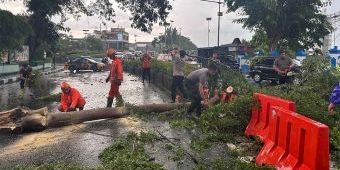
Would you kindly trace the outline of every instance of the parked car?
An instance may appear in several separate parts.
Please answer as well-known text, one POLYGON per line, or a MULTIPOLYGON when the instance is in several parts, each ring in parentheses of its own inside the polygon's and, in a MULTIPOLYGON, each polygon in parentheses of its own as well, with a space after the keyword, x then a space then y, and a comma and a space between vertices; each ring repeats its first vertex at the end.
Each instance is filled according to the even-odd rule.
POLYGON ((72 72, 82 70, 88 70, 99 71, 103 71, 105 67, 105 64, 98 62, 88 57, 82 57, 71 60, 65 63, 65 68, 66 68, 72 72))
POLYGON ((141 51, 135 51, 134 54, 139 56, 143 54, 143 52, 141 51))
MULTIPOLYGON (((249 75, 256 83, 259 83, 264 80, 268 80, 276 83, 279 80, 277 72, 273 69, 274 60, 277 59, 274 57, 263 57, 256 59, 250 64, 250 68, 249 75)), ((301 73, 300 67, 296 62, 296 66, 292 69, 293 70, 287 74, 292 77, 292 81, 295 84, 301 84, 301 79, 297 76, 300 72, 301 73)), ((295 63, 294 59, 293 62, 295 63)))
POLYGON ((123 58, 124 57, 124 53, 122 52, 117 52, 116 51, 115 56, 119 58, 123 58))
POLYGON ((164 61, 172 61, 172 58, 170 54, 159 54, 157 58, 157 60, 164 61))
POLYGON ((129 59, 134 59, 135 57, 135 55, 133 53, 129 52, 125 54, 124 57, 124 58, 129 59))

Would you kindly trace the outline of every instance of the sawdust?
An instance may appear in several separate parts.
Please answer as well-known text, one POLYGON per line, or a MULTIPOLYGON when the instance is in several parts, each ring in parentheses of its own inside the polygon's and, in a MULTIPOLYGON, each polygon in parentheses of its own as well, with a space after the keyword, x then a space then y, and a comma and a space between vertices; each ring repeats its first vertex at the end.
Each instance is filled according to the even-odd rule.
POLYGON ((16 154, 21 152, 25 152, 38 148, 49 145, 55 144, 61 141, 65 140, 76 131, 78 131, 80 126, 82 128, 86 126, 85 124, 81 124, 77 126, 79 127, 71 126, 66 126, 61 128, 56 131, 57 130, 48 130, 40 132, 27 134, 23 135, 18 139, 10 145, 5 147, 1 149, 2 151, 2 155, 16 154))

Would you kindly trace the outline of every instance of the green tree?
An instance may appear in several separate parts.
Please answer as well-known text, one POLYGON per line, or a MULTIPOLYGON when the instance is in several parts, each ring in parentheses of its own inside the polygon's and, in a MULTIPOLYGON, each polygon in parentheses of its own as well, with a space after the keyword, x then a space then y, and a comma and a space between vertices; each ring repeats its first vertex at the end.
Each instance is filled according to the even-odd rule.
POLYGON ((60 37, 57 43, 57 49, 58 53, 62 56, 65 56, 69 54, 82 53, 84 52, 85 44, 85 40, 86 42, 87 50, 94 52, 102 52, 103 50, 103 45, 101 40, 93 36, 89 36, 85 39, 74 39, 72 38, 74 37, 63 34, 59 34, 60 37))
POLYGON ((254 36, 253 34, 252 38, 249 43, 256 48, 256 49, 261 50, 265 52, 269 52, 268 40, 267 36, 265 32, 260 30, 256 30, 254 36))
POLYGON ((101 40, 102 39, 97 38, 93 36, 88 36, 85 40, 87 44, 88 48, 88 50, 93 51, 97 51, 102 52, 103 50, 103 44, 101 40))
POLYGON ((54 23, 47 17, 43 17, 38 14, 33 13, 35 14, 30 15, 29 22, 32 27, 33 31, 30 35, 28 39, 29 49, 29 61, 31 62, 35 60, 41 60, 43 57, 43 52, 46 51, 48 55, 54 52, 55 52, 55 47, 56 47, 59 36, 58 31, 63 29, 59 25, 54 23))
POLYGON ((16 16, 11 13, 11 12, 3 10, 0 10, 0 52, 5 51, 10 52, 16 50, 22 50, 22 46, 24 45, 26 39, 30 33, 31 32, 31 28, 27 23, 24 16, 16 16))
POLYGON ((177 28, 167 28, 166 31, 166 35, 161 35, 153 39, 152 44, 155 46, 161 46, 162 44, 162 49, 166 49, 164 50, 170 49, 173 47, 178 47, 182 49, 189 50, 197 49, 197 47, 189 38, 179 34, 177 28))
POLYGON ((327 16, 322 14, 321 13, 321 8, 325 5, 319 0, 302 0, 298 1, 294 0, 251 0, 253 1, 245 0, 225 0, 228 7, 228 12, 238 12, 246 17, 234 20, 234 22, 243 24, 243 27, 254 31, 263 30, 266 35, 269 48, 269 50, 277 49, 279 47, 288 47, 293 50, 303 48, 312 48, 316 45, 322 45, 322 38, 330 33, 332 29, 331 25, 327 20, 327 16))

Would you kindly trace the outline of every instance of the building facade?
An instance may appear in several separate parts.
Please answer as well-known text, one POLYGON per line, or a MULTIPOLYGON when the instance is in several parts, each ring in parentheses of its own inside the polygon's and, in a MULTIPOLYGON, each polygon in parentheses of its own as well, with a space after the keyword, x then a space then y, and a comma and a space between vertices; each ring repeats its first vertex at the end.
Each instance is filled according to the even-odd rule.
POLYGON ((129 49, 129 33, 125 31, 125 28, 111 28, 111 30, 104 30, 102 31, 98 30, 94 30, 94 34, 96 37, 101 39, 103 44, 104 49, 113 48, 120 51, 127 50, 129 49))

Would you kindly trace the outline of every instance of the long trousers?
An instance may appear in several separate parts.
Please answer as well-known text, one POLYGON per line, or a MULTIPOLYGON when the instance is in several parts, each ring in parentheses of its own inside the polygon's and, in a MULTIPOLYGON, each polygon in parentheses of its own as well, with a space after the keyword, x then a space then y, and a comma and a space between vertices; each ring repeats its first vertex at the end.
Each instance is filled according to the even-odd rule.
POLYGON ((186 100, 187 96, 187 95, 184 89, 183 83, 184 77, 185 76, 173 76, 171 89, 171 93, 172 101, 175 102, 176 97, 176 95, 177 87, 183 95, 183 96, 186 100))

